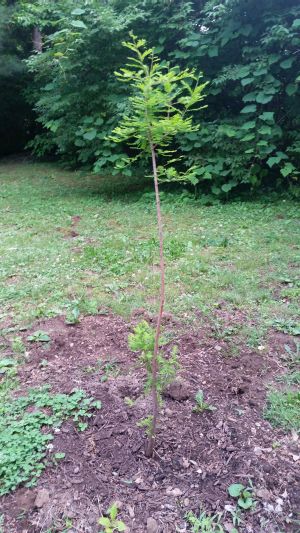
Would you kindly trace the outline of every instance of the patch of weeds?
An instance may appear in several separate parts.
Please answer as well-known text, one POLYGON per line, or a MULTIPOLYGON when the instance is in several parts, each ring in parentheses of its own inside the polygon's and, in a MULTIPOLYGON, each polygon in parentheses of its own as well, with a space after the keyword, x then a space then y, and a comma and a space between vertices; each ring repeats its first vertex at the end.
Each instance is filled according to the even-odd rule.
POLYGON ((300 323, 296 322, 292 320, 277 319, 272 322, 272 327, 278 331, 291 335, 295 336, 300 335, 300 323))
POLYGON ((288 386, 293 385, 300 385, 300 371, 296 371, 294 372, 288 373, 277 377, 276 380, 277 381, 282 382, 288 385, 288 386))
POLYGON ((99 520, 99 525, 105 528, 101 530, 100 533, 104 533, 125 532, 127 529, 125 523, 117 518, 118 514, 118 508, 116 503, 115 503, 111 505, 111 506, 107 511, 106 516, 102 516, 99 520))
POLYGON ((80 311, 78 306, 77 305, 73 305, 75 306, 69 308, 66 314, 65 319, 65 323, 69 325, 74 325, 79 323, 80 321, 80 311))
POLYGON ((195 396, 195 399, 196 405, 193 409, 193 412, 200 413, 206 410, 211 411, 215 411, 216 409, 217 408, 204 401, 204 394, 202 390, 198 390, 195 396))
POLYGON ((217 320, 216 319, 213 323, 213 337, 219 340, 227 340, 238 333, 240 329, 240 326, 224 326, 224 325, 221 321, 217 320))
MULTIPOLYGON (((192 533, 225 533, 225 531, 221 524, 222 512, 215 515, 211 515, 204 511, 200 512, 201 515, 197 516, 191 511, 186 514, 186 518, 189 524, 192 528, 192 533)), ((237 531, 231 529, 232 533, 237 533, 237 531)))
POLYGON ((274 390, 269 393, 267 397, 267 406, 264 412, 264 417, 274 426, 281 427, 287 430, 300 430, 300 391, 292 391, 288 390, 283 392, 274 390))
POLYGON ((120 372, 117 362, 111 361, 109 361, 104 363, 100 363, 100 367, 99 370, 100 370, 102 374, 100 378, 101 383, 102 382, 106 382, 109 378, 110 377, 116 377, 118 376, 120 372))
POLYGON ((284 345, 285 353, 284 355, 283 353, 283 358, 285 362, 289 368, 293 368, 298 365, 300 365, 300 343, 296 341, 295 345, 295 349, 293 350, 290 346, 286 344, 284 345))
POLYGON ((133 399, 129 397, 125 397, 124 400, 125 405, 129 406, 127 407, 133 408, 135 404, 135 400, 133 400, 133 399))
POLYGON ((50 342, 51 339, 47 332, 46 332, 42 330, 37 330, 32 334, 28 336, 27 335, 27 340, 31 342, 50 342))
POLYGON ((26 348, 21 337, 17 336, 13 338, 11 344, 13 352, 20 355, 25 353, 26 352, 26 348))
POLYGON ((87 427, 83 420, 92 416, 92 409, 101 407, 101 403, 93 400, 93 398, 87 398, 85 392, 81 390, 75 390, 70 394, 50 394, 50 387, 46 386, 38 389, 30 389, 27 396, 15 398, 4 398, 0 406, 0 496, 16 489, 22 482, 28 487, 33 486, 44 469, 46 465, 44 461, 49 443, 54 438, 50 428, 56 429, 60 427, 64 420, 71 417, 81 431, 87 427))
POLYGON ((7 374, 8 374, 12 371, 14 372, 17 363, 14 359, 5 357, 7 358, 4 358, 0 359, 0 375, 7 374))
POLYGON ((255 502, 253 496, 253 488, 252 486, 248 487, 246 487, 242 484, 236 483, 238 484, 233 484, 229 486, 228 491, 229 495, 234 498, 237 499, 237 504, 241 509, 246 510, 253 508, 255 506, 255 502))

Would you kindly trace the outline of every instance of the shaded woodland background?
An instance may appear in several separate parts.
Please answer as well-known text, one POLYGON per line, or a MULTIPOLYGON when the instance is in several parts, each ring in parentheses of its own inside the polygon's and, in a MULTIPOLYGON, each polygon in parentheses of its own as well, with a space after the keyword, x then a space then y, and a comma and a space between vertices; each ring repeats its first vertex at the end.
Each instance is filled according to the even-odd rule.
MULTIPOLYGON (((248 194, 262 187, 288 191, 295 196, 298 190, 300 147, 300 6, 298 0, 201 0, 62 0, 52 1, 0 0, 0 152, 3 157, 27 149, 40 158, 56 158, 68 166, 108 174, 116 173, 115 166, 127 150, 125 146, 115 146, 107 137, 128 105, 128 89, 117 81, 113 72, 125 64, 127 52, 122 45, 130 30, 147 40, 162 58, 181 67, 192 67, 203 72, 203 80, 208 81, 206 102, 207 108, 196 113, 195 119, 201 124, 200 130, 177 137, 174 149, 180 147, 187 155, 185 165, 197 165, 198 189, 208 198, 226 199, 229 194, 244 191, 248 194)), ((136 168, 125 169, 124 174, 144 174, 145 167, 140 163, 136 168)))

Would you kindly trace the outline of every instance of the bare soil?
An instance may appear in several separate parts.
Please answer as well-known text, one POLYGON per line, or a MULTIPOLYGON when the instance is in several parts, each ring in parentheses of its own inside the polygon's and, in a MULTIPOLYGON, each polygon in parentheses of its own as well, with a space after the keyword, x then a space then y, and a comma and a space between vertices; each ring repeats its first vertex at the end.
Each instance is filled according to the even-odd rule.
MULTIPOLYGON (((242 345, 236 357, 228 356, 226 341, 215 340, 209 331, 196 326, 188 329, 167 315, 165 321, 166 330, 172 340, 166 351, 174 344, 179 347, 184 394, 176 396, 176 391, 166 396, 162 409, 155 456, 149 460, 144 457, 145 431, 136 424, 149 413, 149 401, 143 394, 144 371, 138 366, 138 356, 128 350, 127 335, 143 315, 142 309, 129 323, 111 314, 86 317, 78 325, 66 326, 63 317, 37 322, 30 331, 24 332, 24 341, 29 333, 38 329, 48 331, 52 342, 46 347, 40 343, 27 344, 31 356, 20 372, 21 391, 50 382, 53 391, 68 393, 74 388, 82 388, 90 395, 102 402, 102 409, 95 412, 85 433, 78 432, 72 422, 65 423, 55 438, 52 452, 65 452, 65 459, 47 468, 39 480, 38 486, 32 489, 21 488, 1 500, 1 511, 5 516, 4 533, 33 533, 66 531, 66 517, 71 521, 70 532, 98 533, 97 520, 113 501, 119 501, 120 516, 132 533, 146 533, 148 517, 153 517, 160 533, 171 533, 189 531, 184 518, 187 511, 205 509, 209 512, 227 511, 224 521, 229 532, 231 520, 229 509, 236 504, 228 494, 228 486, 233 483, 253 484, 256 494, 256 507, 243 513, 243 523, 239 531, 255 533, 300 532, 300 527, 289 523, 300 510, 299 440, 296 434, 286 434, 272 427, 262 416, 266 401, 266 388, 282 370, 279 356, 289 339, 285 334, 270 335, 267 349, 260 353, 242 345), (213 411, 193 412, 195 392, 203 390, 207 402, 217 408, 213 411), (46 496, 38 508, 36 496, 46 496)), ((239 321, 243 318, 226 316, 228 320, 239 321)))

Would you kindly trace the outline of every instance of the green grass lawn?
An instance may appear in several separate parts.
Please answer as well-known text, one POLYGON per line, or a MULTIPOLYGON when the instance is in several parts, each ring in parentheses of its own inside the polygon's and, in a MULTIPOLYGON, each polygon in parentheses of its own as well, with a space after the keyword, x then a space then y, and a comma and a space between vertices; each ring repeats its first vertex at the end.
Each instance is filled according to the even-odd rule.
MULTIPOLYGON (((129 183, 66 171, 49 164, 7 162, 0 164, 0 257, 0 293, 1 319, 10 319, 17 324, 62 313, 76 305, 82 313, 96 312, 98 307, 109 308, 125 316, 138 306, 154 312, 159 281, 154 196, 151 192, 126 192, 129 183), (81 217, 75 225, 72 217, 81 217)), ((235 202, 205 207, 188 195, 162 193, 165 226, 167 275, 167 309, 176 315, 190 321, 200 309, 202 316, 210 316, 217 303, 224 300, 229 307, 243 309, 256 325, 254 333, 273 322, 280 329, 296 329, 300 288, 297 278, 300 252, 299 225, 299 207, 293 201, 283 200, 271 203, 264 199, 260 202, 235 202)))

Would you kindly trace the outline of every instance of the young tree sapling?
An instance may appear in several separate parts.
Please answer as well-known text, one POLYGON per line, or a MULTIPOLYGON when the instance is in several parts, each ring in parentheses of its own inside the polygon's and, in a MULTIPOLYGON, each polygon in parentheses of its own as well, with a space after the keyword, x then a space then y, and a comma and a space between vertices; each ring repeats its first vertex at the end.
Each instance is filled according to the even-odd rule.
POLYGON ((159 410, 159 396, 158 385, 159 363, 158 359, 162 319, 165 301, 165 271, 163 226, 159 190, 159 181, 188 181, 195 184, 197 180, 194 166, 183 173, 178 172, 171 164, 183 158, 175 154, 175 150, 170 148, 177 135, 199 130, 199 124, 193 124, 191 113, 204 98, 203 91, 206 83, 199 83, 200 75, 196 76, 195 71, 188 69, 181 70, 176 66, 172 67, 158 58, 154 53, 153 48, 147 48, 145 40, 138 38, 131 33, 131 41, 122 43, 133 52, 126 67, 115 73, 119 80, 130 85, 133 93, 129 100, 129 110, 121 119, 118 126, 114 129, 111 137, 113 141, 126 143, 135 150, 136 154, 123 160, 119 168, 124 167, 141 158, 145 158, 151 161, 155 192, 159 241, 160 267, 160 290, 159 309, 154 340, 152 363, 152 377, 151 384, 153 408, 151 425, 146 448, 146 456, 150 458, 153 454, 159 410))

